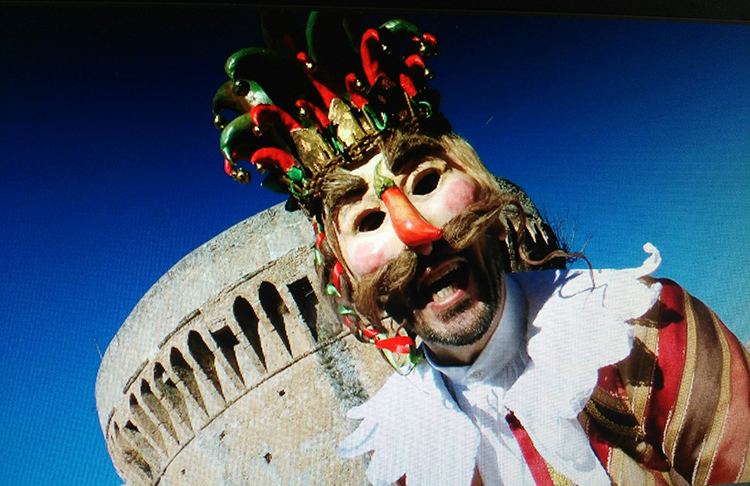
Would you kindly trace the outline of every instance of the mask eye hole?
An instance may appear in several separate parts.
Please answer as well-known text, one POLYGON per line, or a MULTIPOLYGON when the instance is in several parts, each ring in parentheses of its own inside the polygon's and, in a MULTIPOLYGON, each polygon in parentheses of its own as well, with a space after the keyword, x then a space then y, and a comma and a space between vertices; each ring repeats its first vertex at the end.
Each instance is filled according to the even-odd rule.
POLYGON ((441 173, 437 171, 433 170, 434 171, 429 171, 418 179, 413 188, 412 194, 417 195, 426 195, 432 193, 437 187, 440 181, 441 177, 441 173))
POLYGON ((385 219, 385 213, 382 211, 372 211, 363 216, 356 225, 358 232, 368 232, 373 231, 379 228, 383 223, 385 219))

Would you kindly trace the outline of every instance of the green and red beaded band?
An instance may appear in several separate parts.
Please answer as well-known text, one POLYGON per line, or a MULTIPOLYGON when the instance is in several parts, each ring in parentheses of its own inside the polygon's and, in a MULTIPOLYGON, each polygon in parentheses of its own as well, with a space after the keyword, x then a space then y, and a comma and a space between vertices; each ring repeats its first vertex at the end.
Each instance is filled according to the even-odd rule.
MULTIPOLYGON (((422 359, 421 351, 417 347, 413 338, 407 335, 398 335, 390 337, 385 333, 376 330, 370 327, 360 330, 352 320, 358 316, 356 311, 344 305, 338 305, 336 311, 342 317, 345 324, 350 331, 356 334, 359 339, 374 345, 383 355, 388 362, 401 374, 408 374, 422 359), (402 355, 402 358, 398 358, 394 355, 402 355)), ((326 294, 333 297, 342 297, 341 290, 341 278, 344 272, 344 267, 338 259, 334 264, 331 274, 331 281, 324 286, 326 294)), ((320 266, 323 262, 320 246, 325 237, 325 233, 320 228, 317 222, 313 224, 316 234, 316 243, 314 251, 316 264, 320 266)))

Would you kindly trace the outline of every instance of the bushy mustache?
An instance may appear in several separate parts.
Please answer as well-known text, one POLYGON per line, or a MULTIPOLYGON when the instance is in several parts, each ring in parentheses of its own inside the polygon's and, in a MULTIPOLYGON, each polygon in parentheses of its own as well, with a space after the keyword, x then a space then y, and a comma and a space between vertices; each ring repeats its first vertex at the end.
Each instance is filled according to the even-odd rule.
POLYGON ((443 239, 433 243, 433 251, 428 255, 422 256, 407 248, 396 257, 385 264, 376 272, 361 278, 353 296, 354 302, 360 314, 377 328, 381 328, 380 322, 383 310, 397 323, 401 325, 409 318, 413 308, 413 294, 417 293, 413 283, 418 270, 423 269, 432 262, 439 261, 449 254, 457 253, 468 248, 480 239, 491 228, 501 224, 500 213, 509 204, 516 203, 516 198, 497 194, 471 204, 447 223, 443 228, 443 239))

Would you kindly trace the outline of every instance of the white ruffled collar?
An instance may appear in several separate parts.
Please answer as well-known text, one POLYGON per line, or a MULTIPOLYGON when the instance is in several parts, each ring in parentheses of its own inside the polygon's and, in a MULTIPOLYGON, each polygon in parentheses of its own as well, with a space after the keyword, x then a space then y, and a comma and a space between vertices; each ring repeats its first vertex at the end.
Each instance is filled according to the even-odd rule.
MULTIPOLYGON (((611 485, 607 473, 596 458, 586 435, 577 419, 596 386, 599 369, 624 359, 632 350, 633 328, 627 321, 641 316, 656 303, 662 285, 647 286, 638 279, 652 273, 660 265, 661 259, 655 247, 647 243, 643 248, 650 255, 640 267, 626 270, 598 270, 594 272, 595 288, 588 271, 570 270, 533 272, 513 275, 526 297, 528 307, 527 352, 530 359, 520 376, 507 390, 502 403, 507 410, 512 411, 523 425, 538 451, 551 466, 577 484, 611 485)), ((350 410, 348 417, 363 420, 358 429, 343 442, 336 453, 343 457, 354 457, 375 450, 367 471, 368 478, 375 486, 391 484, 406 473, 409 485, 470 485, 479 446, 479 431, 455 403, 438 372, 425 362, 407 376, 393 375, 378 393, 364 404, 350 410)))
POLYGON ((610 480, 591 449, 589 441, 578 420, 578 416, 591 396, 598 380, 598 370, 626 358, 632 349, 634 328, 628 321, 642 316, 656 303, 661 291, 661 284, 648 286, 638 279, 654 272, 662 262, 658 250, 649 243, 643 249, 650 255, 640 267, 622 270, 594 270, 594 289, 589 271, 558 271, 541 280, 530 274, 516 274, 515 279, 523 289, 529 303, 529 337, 527 349, 531 361, 522 375, 505 395, 504 404, 522 423, 542 457, 556 469, 577 484, 610 485, 610 480))

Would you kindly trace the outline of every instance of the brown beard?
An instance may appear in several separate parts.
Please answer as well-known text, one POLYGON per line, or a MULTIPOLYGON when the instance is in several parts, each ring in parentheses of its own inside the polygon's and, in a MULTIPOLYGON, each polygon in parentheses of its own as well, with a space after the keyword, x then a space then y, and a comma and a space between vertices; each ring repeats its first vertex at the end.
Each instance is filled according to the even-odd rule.
MULTIPOLYGON (((438 260, 449 254, 453 254, 467 249, 493 229, 495 239, 502 238, 506 231, 500 220, 500 213, 509 204, 521 205, 513 196, 491 193, 491 195, 470 205, 448 222, 443 228, 444 234, 443 240, 434 243, 432 253, 426 257, 419 257, 413 250, 405 249, 394 259, 388 262, 376 272, 361 279, 352 295, 357 309, 374 325, 380 323, 384 310, 398 325, 402 325, 408 330, 412 329, 414 318, 415 303, 412 297, 415 293, 413 281, 419 267, 425 265, 424 260, 438 260)), ((501 272, 501 266, 495 262, 486 262, 497 269, 488 269, 489 272, 501 272)))

